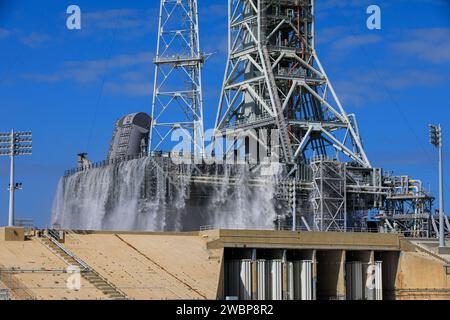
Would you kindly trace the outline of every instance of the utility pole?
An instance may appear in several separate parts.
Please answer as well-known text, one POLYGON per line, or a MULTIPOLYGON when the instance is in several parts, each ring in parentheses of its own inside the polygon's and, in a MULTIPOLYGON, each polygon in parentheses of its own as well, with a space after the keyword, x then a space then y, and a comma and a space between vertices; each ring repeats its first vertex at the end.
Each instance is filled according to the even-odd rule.
POLYGON ((22 183, 15 183, 15 156, 30 155, 32 154, 32 132, 16 132, 12 130, 8 133, 0 133, 0 156, 10 156, 10 180, 8 189, 9 193, 9 203, 8 226, 12 227, 15 223, 15 199, 14 194, 16 190, 22 189, 22 183))
POLYGON ((431 144, 438 148, 439 156, 439 247, 444 249, 445 245, 444 222, 444 201, 443 196, 444 198, 443 189, 443 163, 442 140, 442 129, 440 125, 430 125, 430 140, 431 144))

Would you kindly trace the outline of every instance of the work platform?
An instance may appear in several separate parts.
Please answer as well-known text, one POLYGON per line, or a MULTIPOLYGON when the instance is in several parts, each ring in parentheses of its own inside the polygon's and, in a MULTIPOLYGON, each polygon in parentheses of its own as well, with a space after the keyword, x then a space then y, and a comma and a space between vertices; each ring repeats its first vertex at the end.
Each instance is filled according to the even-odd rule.
POLYGON ((336 299, 450 299, 450 272, 447 261, 398 234, 295 232, 283 231, 215 230, 185 233, 107 232, 37 230, 25 233, 18 227, 15 233, 24 235, 23 239, 1 237, 0 242, 0 285, 11 299, 222 299, 230 298, 249 299, 323 300, 336 299), (67 282, 74 274, 69 271, 68 266, 76 266, 80 269, 81 286, 78 290, 68 289, 67 282), (373 266, 374 284, 378 281, 377 288, 371 288, 367 279, 370 275, 365 268, 373 266), (296 278, 297 266, 302 265, 305 271, 296 278))

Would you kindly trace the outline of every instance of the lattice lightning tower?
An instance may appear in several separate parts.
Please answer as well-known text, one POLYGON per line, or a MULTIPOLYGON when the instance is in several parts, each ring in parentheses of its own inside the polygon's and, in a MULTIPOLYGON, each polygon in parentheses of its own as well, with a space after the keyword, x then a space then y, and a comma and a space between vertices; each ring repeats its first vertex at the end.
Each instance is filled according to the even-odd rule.
POLYGON ((176 142, 171 141, 172 133, 178 130, 183 136, 191 137, 192 152, 198 154, 204 150, 203 139, 203 107, 202 84, 202 66, 204 62, 204 57, 200 51, 198 20, 198 5, 197 0, 161 0, 160 8, 157 53, 155 60, 155 72, 152 109, 152 121, 149 146, 151 151, 170 151, 176 142))

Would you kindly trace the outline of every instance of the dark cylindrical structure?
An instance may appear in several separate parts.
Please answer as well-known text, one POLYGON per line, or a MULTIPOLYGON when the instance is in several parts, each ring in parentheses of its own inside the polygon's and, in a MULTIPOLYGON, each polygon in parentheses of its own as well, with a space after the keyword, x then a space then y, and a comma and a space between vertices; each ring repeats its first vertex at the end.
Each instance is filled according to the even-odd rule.
POLYGON ((116 123, 108 155, 108 160, 132 156, 136 156, 146 151, 148 146, 149 132, 152 119, 149 115, 143 112, 128 115, 118 120, 116 123))

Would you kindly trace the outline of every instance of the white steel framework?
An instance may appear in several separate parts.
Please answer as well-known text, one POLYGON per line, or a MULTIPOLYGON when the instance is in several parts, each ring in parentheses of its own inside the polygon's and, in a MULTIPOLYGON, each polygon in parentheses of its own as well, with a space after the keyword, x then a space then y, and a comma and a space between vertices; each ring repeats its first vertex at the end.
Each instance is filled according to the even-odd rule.
POLYGON ((296 164, 307 161, 315 157, 332 156, 338 160, 343 155, 363 167, 370 168, 371 164, 364 150, 355 117, 346 113, 318 57, 315 49, 314 0, 229 0, 228 5, 229 24, 228 45, 228 58, 215 126, 217 131, 228 134, 246 129, 277 129, 279 136, 281 161, 287 164, 296 164))
POLYGON ((149 145, 150 151, 171 150, 171 137, 173 132, 179 130, 182 135, 191 138, 192 151, 196 154, 203 151, 203 136, 204 132, 203 123, 202 67, 205 59, 200 50, 198 19, 198 5, 197 0, 161 0, 160 7, 157 50, 157 54, 154 60, 155 70, 152 109, 152 123, 150 133, 150 141, 149 145))
POLYGON ((329 231, 345 232, 347 227, 347 201, 346 194, 347 190, 346 179, 346 167, 344 163, 323 160, 315 161, 311 164, 313 171, 313 181, 314 189, 311 194, 313 205, 314 230, 327 232, 329 231))

